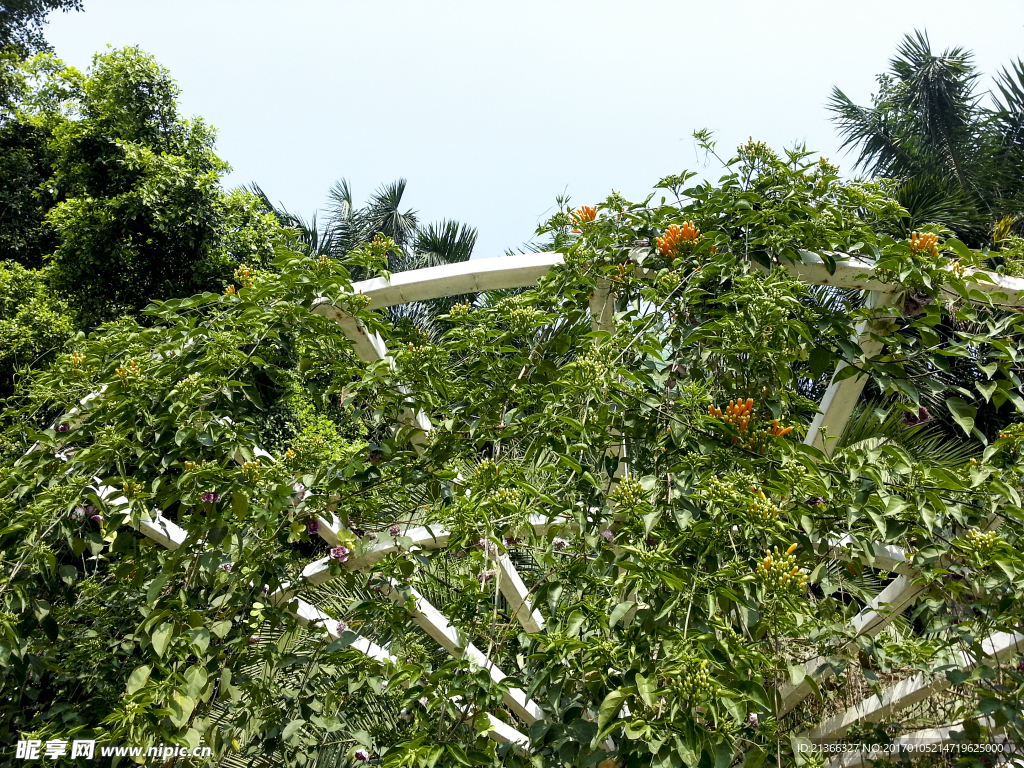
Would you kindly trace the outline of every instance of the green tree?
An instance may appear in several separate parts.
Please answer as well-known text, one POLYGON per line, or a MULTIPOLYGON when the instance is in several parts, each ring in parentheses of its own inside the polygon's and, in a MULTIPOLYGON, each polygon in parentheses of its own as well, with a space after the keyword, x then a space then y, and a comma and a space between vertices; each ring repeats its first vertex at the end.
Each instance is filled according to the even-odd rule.
POLYGON ((869 107, 858 106, 837 87, 829 104, 844 144, 857 150, 857 164, 873 175, 896 180, 895 196, 909 211, 908 231, 931 221, 941 221, 972 245, 992 244, 993 225, 1005 216, 1018 217, 1024 205, 1024 179, 1020 171, 1024 158, 1021 130, 1024 113, 1020 87, 1024 67, 1019 60, 997 76, 998 92, 987 107, 977 89, 979 75, 971 52, 958 47, 934 54, 926 33, 918 32, 905 38, 890 63, 890 72, 878 77, 879 90, 869 107))
POLYGON ((49 146, 54 174, 42 187, 57 202, 45 217, 56 238, 50 275, 54 289, 66 295, 86 325, 139 310, 153 300, 221 288, 241 262, 257 268, 270 262, 279 228, 253 197, 242 192, 226 194, 218 184, 227 167, 213 152, 213 131, 199 119, 185 120, 178 114, 176 100, 178 90, 167 71, 138 49, 130 48, 97 55, 89 72, 83 75, 44 54, 28 64, 34 83, 20 108, 21 121, 53 134, 49 146))
POLYGON ((55 10, 67 11, 74 10, 82 10, 82 0, 5 0, 0 7, 0 49, 11 48, 22 57, 50 49, 43 36, 43 28, 46 22, 46 15, 55 10))
MULTIPOLYGON (((400 210, 407 183, 402 179, 379 188, 361 208, 356 205, 348 180, 341 179, 329 190, 327 215, 320 226, 315 215, 308 221, 273 204, 258 185, 251 187, 268 209, 273 211, 283 225, 293 228, 298 234, 298 242, 305 252, 344 261, 356 251, 367 246, 379 235, 393 245, 385 249, 384 256, 375 266, 350 264, 352 280, 365 279, 386 272, 396 272, 462 262, 471 259, 477 238, 476 228, 448 220, 422 226, 415 210, 400 210)), ((440 328, 437 318, 455 304, 470 300, 470 296, 456 296, 424 302, 415 302, 387 309, 392 322, 415 326, 425 333, 436 335, 440 328)))
POLYGON ((45 272, 29 270, 14 262, 0 262, 0 399, 9 397, 15 391, 19 370, 44 367, 54 360, 74 331, 72 314, 66 303, 54 296, 47 283, 45 272))

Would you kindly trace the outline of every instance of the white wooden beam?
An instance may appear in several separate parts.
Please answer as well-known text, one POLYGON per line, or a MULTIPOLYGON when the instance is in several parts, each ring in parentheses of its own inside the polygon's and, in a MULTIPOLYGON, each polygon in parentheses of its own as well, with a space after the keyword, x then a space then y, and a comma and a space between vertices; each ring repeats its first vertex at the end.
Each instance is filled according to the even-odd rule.
POLYGON ((475 259, 459 263, 393 273, 389 279, 378 277, 352 284, 352 293, 366 295, 370 300, 368 309, 378 309, 406 303, 480 292, 532 286, 554 266, 562 264, 564 260, 561 253, 546 252, 485 259, 475 259))
POLYGON ((613 332, 615 328, 614 321, 615 298, 612 290, 613 282, 607 278, 599 277, 596 281, 595 289, 590 294, 589 303, 591 318, 592 331, 613 332))
MULTIPOLYGON (((855 637, 862 635, 874 636, 911 605, 914 599, 923 592, 925 587, 914 583, 914 576, 899 575, 873 600, 852 618, 847 625, 855 637)), ((795 685, 788 683, 779 688, 777 698, 777 711, 780 716, 789 712, 813 691, 806 678, 795 685)), ((824 680, 831 676, 832 670, 829 658, 817 657, 803 664, 806 676, 816 680, 824 680)), ((848 652, 856 646, 852 640, 844 648, 844 652, 848 652)))
MULTIPOLYGON (((824 721, 803 735, 814 743, 837 740, 851 727, 859 722, 879 722, 892 713, 912 705, 950 686, 950 682, 944 675, 938 676, 928 673, 919 673, 893 685, 824 721)), ((981 659, 976 659, 966 652, 955 653, 956 665, 966 669, 973 669, 980 661, 987 660, 1002 661, 1024 651, 1024 634, 1000 632, 995 634, 983 641, 981 659)))
POLYGON ((533 608, 529 595, 529 591, 507 554, 502 554, 497 558, 498 585, 516 619, 527 633, 536 633, 542 631, 544 624, 544 620, 540 613, 533 608))
MULTIPOLYGON (((946 744, 963 739, 965 731, 964 726, 962 722, 936 728, 923 729, 895 737, 887 744, 879 744, 877 749, 852 751, 832 757, 827 764, 827 768, 857 768, 882 763, 894 762, 937 753, 923 747, 946 744)), ((990 736, 995 722, 990 718, 982 718, 979 722, 979 726, 990 729, 990 736)), ((954 752, 939 752, 939 754, 958 754, 954 752)), ((1000 754, 1006 755, 1012 753, 1012 749, 1000 754)))
MULTIPOLYGON (((821 449, 830 454, 833 449, 832 439, 838 438, 851 416, 863 390, 868 381, 868 376, 859 374, 837 382, 833 380, 825 392, 817 414, 812 421, 804 440, 805 444, 821 449), (830 441, 827 446, 822 439, 822 428, 827 431, 830 441)), ((870 358, 880 353, 885 345, 871 336, 880 332, 878 320, 865 320, 857 325, 857 342, 862 349, 864 358, 870 358)), ((891 291, 871 291, 868 296, 867 307, 872 310, 878 310, 891 304, 897 294, 891 291)), ((833 379, 848 365, 844 361, 837 366, 833 379)))
MULTIPOLYGON (((412 618, 425 632, 455 658, 466 658, 487 670, 493 682, 500 682, 507 676, 478 649, 472 643, 468 643, 440 612, 414 588, 407 586, 403 588, 415 600, 415 607, 412 611, 412 618)), ((504 703, 519 717, 529 725, 544 718, 543 711, 519 688, 510 688, 503 696, 504 703)), ((400 605, 406 605, 406 596, 402 594, 402 586, 393 579, 388 579, 388 597, 400 605)))

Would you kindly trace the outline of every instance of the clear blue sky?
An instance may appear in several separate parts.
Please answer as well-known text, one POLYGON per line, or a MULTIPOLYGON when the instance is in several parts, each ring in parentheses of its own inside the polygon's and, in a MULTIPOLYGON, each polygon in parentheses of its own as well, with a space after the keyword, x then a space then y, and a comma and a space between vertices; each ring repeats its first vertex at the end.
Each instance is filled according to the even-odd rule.
POLYGON ((182 112, 202 116, 219 130, 218 153, 234 167, 226 186, 256 182, 290 210, 307 215, 323 205, 326 192, 337 178, 348 177, 360 202, 380 185, 404 176, 409 181, 406 200, 426 221, 453 218, 480 229, 477 257, 497 256, 524 243, 564 190, 578 205, 603 199, 612 189, 641 200, 659 178, 688 168, 713 175, 689 137, 697 127, 715 130, 724 154, 751 135, 780 149, 798 140, 847 167, 824 106, 834 84, 864 103, 904 33, 926 28, 936 49, 958 45, 972 49, 986 74, 1024 54, 1024 3, 1019 0, 807 2, 643 0, 601 1, 363 0, 359 2, 230 0, 86 0, 84 13, 51 15, 47 36, 61 58, 83 69, 104 46, 139 45, 169 68, 182 89, 182 112))

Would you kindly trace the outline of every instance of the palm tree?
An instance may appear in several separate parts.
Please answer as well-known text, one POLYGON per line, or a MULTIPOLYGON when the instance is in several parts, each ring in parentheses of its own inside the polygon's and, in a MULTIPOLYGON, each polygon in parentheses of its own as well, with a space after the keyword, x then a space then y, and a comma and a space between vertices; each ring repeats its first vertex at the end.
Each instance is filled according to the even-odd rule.
MULTIPOLYGON (((416 210, 400 210, 407 183, 403 178, 378 189, 364 206, 356 207, 351 186, 346 179, 340 179, 328 192, 327 216, 324 225, 319 227, 315 213, 308 221, 279 206, 274 206, 261 188, 254 183, 250 189, 283 224, 295 230, 300 246, 313 255, 342 259, 353 250, 371 241, 378 233, 395 241, 397 249, 388 254, 388 272, 397 272, 456 263, 470 259, 477 240, 477 231, 474 227, 447 220, 421 227, 416 210)), ((470 296, 456 296, 424 302, 416 302, 392 307, 384 311, 395 325, 410 324, 433 338, 442 332, 436 318, 445 313, 455 304, 468 300, 470 296)), ((365 269, 352 267, 350 271, 354 279, 359 280, 375 276, 365 269)))
POLYGON ((872 175, 896 180, 895 197, 909 212, 908 230, 932 220, 948 225, 964 241, 976 246, 990 244, 994 224, 1005 216, 1017 217, 1024 206, 1024 180, 1021 173, 1024 144, 1024 65, 1018 60, 996 78, 999 95, 992 95, 992 106, 984 107, 977 89, 978 73, 971 52, 959 47, 945 50, 940 56, 933 53, 927 34, 919 31, 905 37, 890 64, 889 73, 879 76, 879 91, 870 107, 859 106, 836 87, 829 103, 845 147, 858 150, 856 165, 872 175))

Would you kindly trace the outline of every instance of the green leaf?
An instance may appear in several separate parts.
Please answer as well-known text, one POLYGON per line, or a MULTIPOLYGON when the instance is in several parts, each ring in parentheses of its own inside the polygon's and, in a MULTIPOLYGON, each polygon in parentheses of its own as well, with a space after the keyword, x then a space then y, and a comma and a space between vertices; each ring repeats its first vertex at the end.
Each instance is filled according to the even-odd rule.
POLYGON ((609 617, 609 627, 613 627, 637 604, 633 601, 622 601, 612 611, 609 617))
POLYGON ((598 716, 598 726, 599 730, 603 730, 606 725, 612 720, 617 718, 623 703, 628 697, 622 688, 611 692, 605 697, 600 706, 598 716))
POLYGON ((811 352, 809 356, 809 361, 812 377, 817 379, 834 368, 834 356, 830 349, 823 347, 815 347, 811 352))
POLYGON ((204 627, 200 627, 190 632, 191 639, 190 644, 195 648, 197 655, 202 656, 206 651, 210 642, 210 632, 208 628, 204 627))
POLYGON ((977 412, 977 408, 971 406, 963 399, 956 397, 949 397, 946 401, 946 405, 955 422, 963 429, 966 434, 970 435, 974 427, 975 419, 977 412))
POLYGON ((987 402, 990 401, 992 396, 998 387, 998 383, 994 381, 990 381, 986 382, 976 382, 975 386, 983 396, 987 402))
POLYGON ((149 606, 154 606, 167 580, 167 576, 162 574, 154 578, 147 591, 146 599, 149 606))
POLYGON ((216 622, 210 627, 210 631, 219 638, 225 637, 231 629, 231 622, 226 620, 216 622))
POLYGON ((637 690, 640 697, 649 707, 655 707, 655 702, 654 695, 656 688, 656 676, 652 676, 651 678, 647 678, 638 673, 635 677, 637 690))
POLYGON ((144 687, 150 676, 151 672, 151 668, 146 664, 135 669, 129 677, 126 688, 127 694, 132 694, 144 687))
POLYGON ((170 705, 171 712, 170 721, 175 728, 179 728, 185 725, 188 721, 196 705, 196 701, 176 691, 172 695, 170 705))
POLYGON ((168 647, 173 634, 173 624, 169 623, 163 623, 152 633, 152 645, 154 650, 158 656, 163 657, 168 647))
POLYGON ((186 671, 185 676, 187 687, 186 692, 188 696, 198 700, 206 687, 208 680, 208 676, 205 668, 196 665, 191 667, 186 671))
POLYGON ((301 719, 293 719, 284 728, 281 735, 282 741, 290 742, 294 736, 298 734, 305 723, 305 721, 301 719))

